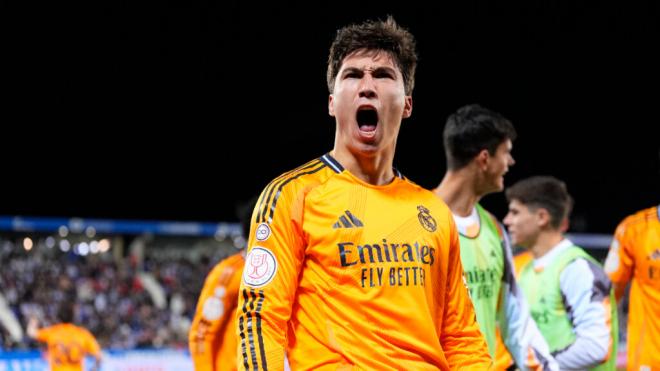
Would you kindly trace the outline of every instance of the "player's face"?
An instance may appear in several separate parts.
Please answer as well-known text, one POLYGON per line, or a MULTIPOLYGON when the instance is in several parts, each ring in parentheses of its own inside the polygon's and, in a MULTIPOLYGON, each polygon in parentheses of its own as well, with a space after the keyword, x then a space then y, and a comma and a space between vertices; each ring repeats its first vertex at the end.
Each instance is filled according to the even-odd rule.
POLYGON ((501 192, 504 188, 504 176, 508 171, 510 166, 516 164, 511 152, 512 150, 512 140, 507 139, 499 145, 496 150, 494 155, 489 157, 489 162, 486 171, 489 184, 491 188, 488 193, 493 192, 501 192))
POLYGON ((538 222, 538 214, 522 203, 514 199, 509 204, 509 210, 503 221, 507 228, 513 244, 522 247, 529 248, 533 246, 537 239, 540 230, 538 222))
POLYGON ((333 92, 329 98, 329 114, 335 117, 337 125, 335 143, 335 147, 347 147, 351 153, 359 153, 365 155, 374 155, 388 149, 394 150, 402 119, 410 116, 412 111, 412 97, 405 95, 403 76, 388 52, 383 52, 359 50, 345 58, 336 78, 333 92))

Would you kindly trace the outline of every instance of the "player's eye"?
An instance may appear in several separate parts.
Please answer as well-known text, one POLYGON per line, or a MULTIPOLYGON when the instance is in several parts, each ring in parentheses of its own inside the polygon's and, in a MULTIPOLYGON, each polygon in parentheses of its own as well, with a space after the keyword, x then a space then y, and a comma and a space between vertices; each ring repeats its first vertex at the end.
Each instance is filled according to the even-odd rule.
POLYGON ((391 71, 387 70, 376 70, 373 75, 375 79, 376 78, 383 78, 394 79, 395 77, 393 73, 391 71))

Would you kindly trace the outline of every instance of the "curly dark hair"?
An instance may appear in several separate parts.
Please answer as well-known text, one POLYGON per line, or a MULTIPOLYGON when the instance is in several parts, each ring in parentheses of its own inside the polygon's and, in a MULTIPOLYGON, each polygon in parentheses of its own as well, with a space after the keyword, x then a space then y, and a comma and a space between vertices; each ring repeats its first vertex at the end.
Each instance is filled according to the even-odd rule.
POLYGON ((335 80, 343 62, 344 58, 358 50, 375 51, 384 51, 390 54, 403 76, 405 91, 406 95, 411 95, 414 87, 414 76, 417 62, 416 43, 413 35, 407 30, 399 26, 390 15, 386 21, 367 21, 361 24, 355 24, 343 27, 337 31, 336 37, 330 48, 327 72, 327 82, 329 93, 333 92, 335 80))

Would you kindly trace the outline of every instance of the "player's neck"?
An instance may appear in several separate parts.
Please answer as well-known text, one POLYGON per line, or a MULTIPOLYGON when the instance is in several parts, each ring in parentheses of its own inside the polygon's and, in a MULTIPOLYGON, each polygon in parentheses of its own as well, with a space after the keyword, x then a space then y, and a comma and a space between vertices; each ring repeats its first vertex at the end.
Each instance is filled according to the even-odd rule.
POLYGON ((533 246, 531 250, 533 255, 535 259, 542 257, 560 243, 564 238, 563 234, 558 231, 547 231, 540 233, 537 240, 533 246))
POLYGON ((356 156, 347 149, 341 149, 335 148, 330 153, 344 168, 360 180, 373 185, 383 185, 391 183, 394 178, 394 173, 392 165, 393 161, 393 153, 382 153, 372 156, 356 156))
POLYGON ((445 175, 440 184, 434 189, 434 193, 442 199, 449 207, 452 212, 456 215, 464 217, 469 216, 478 201, 480 197, 475 190, 473 178, 467 173, 459 171, 458 172, 450 170, 445 175))

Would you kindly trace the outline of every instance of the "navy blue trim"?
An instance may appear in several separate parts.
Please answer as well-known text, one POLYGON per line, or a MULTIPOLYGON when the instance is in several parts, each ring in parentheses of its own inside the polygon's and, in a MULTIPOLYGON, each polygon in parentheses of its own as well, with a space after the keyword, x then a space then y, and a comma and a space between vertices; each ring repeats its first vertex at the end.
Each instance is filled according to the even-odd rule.
POLYGON ((251 300, 250 301, 250 310, 247 322, 247 329, 249 341, 250 351, 253 368, 256 371, 259 369, 257 361, 256 350, 254 339, 253 321, 252 312, 254 312, 254 304, 256 300, 256 296, 254 291, 252 288, 250 291, 251 300))
MULTIPOLYGON (((301 176, 315 173, 326 167, 326 165, 321 163, 319 167, 305 172, 298 173, 294 176, 290 177, 280 184, 271 204, 270 209, 270 214, 267 221, 270 224, 272 221, 276 205, 278 199, 281 194, 283 187, 291 181, 296 179, 301 176)), ((265 213, 264 216, 265 219, 265 213)))
POLYGON ((314 160, 306 164, 289 172, 288 172, 272 181, 268 186, 264 192, 264 196, 262 199, 262 203, 259 204, 259 208, 261 211, 257 213, 255 223, 265 222, 268 209, 268 205, 271 201, 272 196, 274 191, 278 186, 280 184, 290 177, 293 173, 311 168, 321 163, 319 160, 314 160), (263 203, 264 199, 267 202, 263 203), (267 190, 270 188, 270 191, 267 190), (266 193, 268 194, 266 197, 266 193))
POLYGON ((246 371, 249 370, 249 366, 248 361, 246 343, 246 339, 244 323, 244 317, 247 312, 247 303, 248 299, 247 292, 244 288, 243 292, 244 304, 242 309, 244 314, 239 317, 239 325, 241 341, 241 349, 243 357, 243 364, 246 371))
POLYGON ((262 364, 264 371, 268 371, 267 363, 264 346, 264 342, 262 334, 261 319, 261 310, 264 299, 264 295, 263 290, 259 290, 258 294, 259 298, 255 314, 257 319, 257 333, 258 341, 260 349, 260 353, 262 364))
POLYGON ((321 162, 322 161, 337 173, 341 173, 344 169, 342 165, 328 153, 320 157, 321 162))

